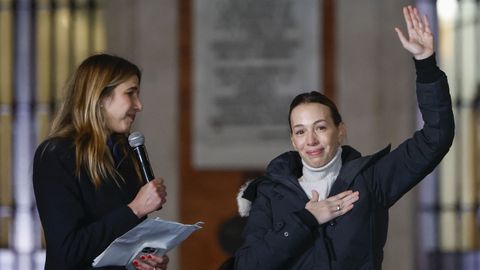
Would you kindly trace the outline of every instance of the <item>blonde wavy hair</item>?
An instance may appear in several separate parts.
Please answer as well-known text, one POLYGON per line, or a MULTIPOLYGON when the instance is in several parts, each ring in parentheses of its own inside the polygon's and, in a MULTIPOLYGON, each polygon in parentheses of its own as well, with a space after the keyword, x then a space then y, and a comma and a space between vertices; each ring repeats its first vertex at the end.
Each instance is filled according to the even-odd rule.
MULTIPOLYGON (((72 138, 75 145, 76 175, 80 176, 81 169, 85 168, 94 186, 98 188, 104 179, 112 178, 118 184, 118 180, 124 180, 115 168, 113 157, 107 144, 109 133, 101 106, 101 101, 106 97, 111 96, 115 87, 133 76, 137 76, 140 83, 141 77, 141 71, 136 65, 121 57, 105 54, 97 54, 89 57, 81 63, 67 83, 64 89, 64 98, 54 119, 48 138, 72 138)), ((127 145, 126 133, 117 141, 125 146, 127 145)), ((122 147, 124 155, 127 155, 126 147, 122 147)), ((136 169, 138 175, 138 168, 136 169)))

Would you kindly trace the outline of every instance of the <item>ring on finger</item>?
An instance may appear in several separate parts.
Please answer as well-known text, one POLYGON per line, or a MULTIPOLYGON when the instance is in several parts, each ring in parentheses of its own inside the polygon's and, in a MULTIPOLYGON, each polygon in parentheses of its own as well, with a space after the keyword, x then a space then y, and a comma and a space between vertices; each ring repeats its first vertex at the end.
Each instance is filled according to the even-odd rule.
POLYGON ((341 209, 341 207, 339 203, 336 208, 336 211, 340 211, 341 209))

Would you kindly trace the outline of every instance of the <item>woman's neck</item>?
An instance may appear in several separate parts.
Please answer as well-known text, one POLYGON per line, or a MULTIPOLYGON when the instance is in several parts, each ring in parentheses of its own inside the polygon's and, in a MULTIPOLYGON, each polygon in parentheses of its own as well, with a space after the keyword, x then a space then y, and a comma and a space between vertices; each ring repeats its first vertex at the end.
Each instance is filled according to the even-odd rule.
POLYGON ((340 171, 342 164, 341 155, 342 151, 342 147, 339 147, 333 159, 325 165, 321 167, 316 168, 312 167, 307 164, 302 159, 303 167, 303 174, 299 181, 300 184, 307 195, 310 199, 313 190, 317 191, 319 195, 320 200, 326 199, 329 193, 331 188, 337 177, 340 171))

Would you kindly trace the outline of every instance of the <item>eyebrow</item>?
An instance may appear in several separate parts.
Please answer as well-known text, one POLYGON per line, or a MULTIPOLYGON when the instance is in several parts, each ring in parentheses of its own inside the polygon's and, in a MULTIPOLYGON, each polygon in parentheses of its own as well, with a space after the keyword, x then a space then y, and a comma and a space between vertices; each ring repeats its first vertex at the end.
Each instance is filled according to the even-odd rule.
MULTIPOLYGON (((321 119, 316 121, 311 125, 315 125, 321 122, 328 122, 325 120, 321 119)), ((291 128, 294 129, 300 127, 301 127, 305 126, 302 124, 299 124, 295 125, 291 128)))

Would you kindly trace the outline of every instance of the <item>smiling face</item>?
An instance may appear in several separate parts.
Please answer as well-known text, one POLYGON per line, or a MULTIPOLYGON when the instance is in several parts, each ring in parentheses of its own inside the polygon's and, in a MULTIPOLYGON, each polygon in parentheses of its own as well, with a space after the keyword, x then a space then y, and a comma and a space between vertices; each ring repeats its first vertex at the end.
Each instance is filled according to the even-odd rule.
POLYGON ((111 94, 103 98, 101 102, 107 127, 109 129, 109 133, 121 133, 125 134, 130 132, 131 127, 135 119, 136 113, 142 110, 142 105, 139 96, 139 80, 137 76, 131 76, 129 79, 118 85, 112 90, 111 94))
POLYGON ((291 141, 295 150, 298 151, 303 160, 310 166, 316 168, 322 167, 332 160, 341 144, 345 133, 345 128, 343 122, 336 126, 331 115, 330 108, 320 103, 302 103, 295 107, 291 112, 290 118, 291 126, 291 141))

